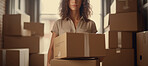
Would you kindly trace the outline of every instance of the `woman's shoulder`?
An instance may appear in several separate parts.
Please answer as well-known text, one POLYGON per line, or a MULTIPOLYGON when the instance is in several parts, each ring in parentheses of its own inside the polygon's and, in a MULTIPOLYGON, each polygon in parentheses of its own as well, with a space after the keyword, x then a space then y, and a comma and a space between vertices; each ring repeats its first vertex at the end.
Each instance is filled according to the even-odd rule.
POLYGON ((57 19, 55 22, 55 24, 60 24, 62 21, 62 19, 57 19))
POLYGON ((96 23, 92 20, 90 19, 89 18, 88 23, 92 24, 96 23))
POLYGON ((57 23, 62 21, 62 19, 57 19, 56 22, 57 23))

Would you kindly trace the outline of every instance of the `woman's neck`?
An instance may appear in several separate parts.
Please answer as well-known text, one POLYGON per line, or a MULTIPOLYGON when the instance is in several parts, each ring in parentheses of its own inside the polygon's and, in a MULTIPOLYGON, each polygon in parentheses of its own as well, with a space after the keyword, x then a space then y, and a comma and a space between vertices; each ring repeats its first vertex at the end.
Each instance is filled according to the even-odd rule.
POLYGON ((80 12, 78 11, 71 11, 70 14, 70 18, 74 21, 76 21, 80 19, 80 12))

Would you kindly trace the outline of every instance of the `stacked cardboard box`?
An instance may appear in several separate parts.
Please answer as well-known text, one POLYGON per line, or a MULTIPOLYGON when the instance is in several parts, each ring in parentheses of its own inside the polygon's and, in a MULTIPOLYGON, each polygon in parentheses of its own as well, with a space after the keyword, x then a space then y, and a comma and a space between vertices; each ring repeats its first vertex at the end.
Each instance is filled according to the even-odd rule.
POLYGON ((103 66, 134 66, 134 49, 108 49, 107 52, 108 52, 106 57, 103 61, 103 66))
POLYGON ((148 47, 147 49, 148 45, 148 40, 147 42, 148 38, 148 31, 143 31, 145 32, 141 32, 137 33, 137 62, 138 66, 147 66, 148 64, 147 62, 148 58, 148 47))
POLYGON ((99 62, 101 61, 97 60, 60 60, 62 59, 59 60, 55 59, 51 61, 51 66, 100 66, 100 63, 99 62))
POLYGON ((132 32, 125 32, 111 31, 107 31, 103 34, 105 34, 105 40, 106 38, 105 42, 106 40, 106 46, 105 44, 107 50, 108 49, 112 49, 119 48, 123 48, 126 49, 124 48, 128 49, 129 48, 133 48, 133 44, 132 46, 133 42, 132 40, 133 36, 132 32))
POLYGON ((51 66, 62 66, 60 65, 65 66, 98 66, 100 65, 100 61, 96 59, 92 59, 88 60, 87 58, 91 58, 89 57, 96 58, 101 58, 106 56, 105 43, 105 35, 103 34, 91 34, 75 33, 64 33, 64 34, 59 36, 54 39, 54 58, 51 62, 51 66), (85 58, 85 60, 80 60, 80 58, 85 58), (72 60, 65 60, 67 59, 71 58, 70 59, 72 60), (73 60, 76 58, 77 58, 77 60, 73 60))
POLYGON ((0 66, 29 66, 29 49, 0 49, 0 66))
POLYGON ((5 36, 4 39, 4 48, 29 48, 30 53, 43 53, 45 48, 44 47, 44 42, 43 37, 33 36, 29 36, 19 37, 9 36, 5 36))
POLYGON ((4 48, 29 48, 30 53, 40 53, 44 52, 44 40, 42 40, 46 37, 43 36, 43 32, 44 26, 42 23, 30 23, 30 17, 27 15, 18 14, 16 15, 4 15, 3 25, 4 29, 3 28, 4 32, 4 48), (39 26, 38 28, 33 28, 36 27, 39 26))
MULTIPOLYGON (((44 55, 42 58, 42 54, 43 55, 47 54, 49 45, 50 43, 50 36, 48 34, 44 34, 44 25, 45 24, 41 23, 30 22, 30 16, 26 15, 18 14, 14 14, 16 15, 4 15, 3 17, 4 21, 3 19, 4 40, 4 45, 3 45, 5 49, 9 49, 24 48, 29 48, 30 58, 30 66, 37 66, 33 64, 35 64, 35 63, 43 61, 39 59, 43 59, 45 60, 44 55), (40 61, 36 61, 38 58, 39 60, 40 61)), ((38 63, 38 65, 45 66, 46 63, 38 63)), ((47 60, 45 61, 43 62, 47 62, 47 60)), ((29 63, 29 60, 28 61, 29 63)))
POLYGON ((29 40, 32 42, 30 43, 29 41, 28 45, 31 44, 33 45, 29 47, 34 47, 35 48, 34 51, 36 52, 30 53, 30 61, 28 62, 30 62, 29 66, 47 66, 47 55, 48 49, 50 42, 50 35, 46 33, 44 33, 45 28, 45 24, 43 23, 38 23, 30 22, 32 23, 25 22, 24 25, 25 25, 24 28, 32 31, 31 32, 32 37, 27 37, 30 38, 36 38, 37 40, 38 41, 33 40, 29 40), (36 44, 36 49, 35 46, 33 44, 33 43, 36 44))
POLYGON ((6 35, 9 36, 13 36, 11 35, 18 36, 31 36, 31 32, 28 30, 24 29, 24 22, 30 22, 30 16, 26 15, 16 14, 12 15, 3 15, 3 33, 6 37, 6 35))
MULTIPOLYGON (((38 23, 30 22, 32 23, 25 22, 25 24, 24 28, 30 30, 31 30, 31 35, 38 38, 38 42, 35 43, 38 43, 37 47, 38 45, 37 49, 38 47, 38 53, 32 54, 30 54, 30 64, 28 65, 33 66, 47 66, 47 54, 50 42, 50 37, 49 33, 45 33, 45 28, 49 25, 44 23, 40 23, 36 22, 38 23)), ((32 47, 34 47, 33 44, 32 47)))
POLYGON ((106 39, 105 37, 106 45, 106 49, 108 49, 106 57, 102 63, 103 66, 133 66, 135 65, 134 60, 134 53, 133 42, 134 44, 133 39, 133 32, 139 31, 143 30, 142 26, 142 22, 141 24, 138 19, 139 15, 137 12, 137 0, 113 0, 113 4, 112 2, 110 9, 111 8, 110 12, 112 13, 106 15, 104 19, 104 24, 105 34, 104 32, 106 39))
POLYGON ((44 36, 44 25, 45 24, 41 23, 36 22, 38 23, 30 22, 32 23, 25 22, 24 24, 24 28, 30 30, 31 30, 31 34, 34 35, 44 36))
POLYGON ((142 25, 142 24, 139 23, 137 19, 138 17, 138 16, 137 12, 126 12, 128 13, 124 13, 110 14, 106 15, 104 21, 105 21, 104 24, 105 31, 110 31, 108 30, 113 31, 139 31, 143 29, 141 29, 142 25))
POLYGON ((113 4, 112 2, 110 9, 111 8, 110 12, 113 14, 119 13, 132 12, 136 12, 137 10, 137 0, 113 0, 113 4))
POLYGON ((47 66, 47 53, 43 53, 45 54, 30 54, 30 61, 28 62, 30 62, 29 66, 47 66))

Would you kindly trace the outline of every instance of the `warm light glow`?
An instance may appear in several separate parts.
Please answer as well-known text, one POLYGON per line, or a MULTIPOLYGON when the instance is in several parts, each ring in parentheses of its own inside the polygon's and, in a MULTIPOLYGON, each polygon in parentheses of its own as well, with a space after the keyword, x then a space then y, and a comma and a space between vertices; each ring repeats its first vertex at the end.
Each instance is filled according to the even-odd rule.
POLYGON ((40 3, 41 1, 40 5, 41 3, 41 14, 58 14, 59 10, 58 10, 60 3, 61 0, 41 0, 40 3))

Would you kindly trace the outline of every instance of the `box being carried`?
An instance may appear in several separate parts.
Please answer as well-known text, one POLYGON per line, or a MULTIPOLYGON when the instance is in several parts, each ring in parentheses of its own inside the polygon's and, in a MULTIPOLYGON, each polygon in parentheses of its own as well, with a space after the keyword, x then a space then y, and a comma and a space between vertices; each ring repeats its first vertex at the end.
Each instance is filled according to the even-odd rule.
POLYGON ((106 55, 105 44, 105 35, 103 34, 91 34, 75 33, 66 33, 64 34, 59 36, 54 39, 54 58, 72 58, 87 57, 102 57, 106 55))
POLYGON ((0 49, 0 66, 29 66, 29 49, 0 49))

